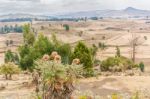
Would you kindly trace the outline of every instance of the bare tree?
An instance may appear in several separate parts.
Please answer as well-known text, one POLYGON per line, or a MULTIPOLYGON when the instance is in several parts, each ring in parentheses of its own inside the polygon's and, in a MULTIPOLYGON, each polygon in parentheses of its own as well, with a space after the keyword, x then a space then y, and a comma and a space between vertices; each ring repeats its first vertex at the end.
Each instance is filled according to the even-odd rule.
MULTIPOLYGON (((131 40, 130 38, 129 43, 131 47, 131 58, 134 63, 135 63, 136 55, 137 51, 137 47, 143 44, 144 43, 142 39, 142 41, 140 40, 141 36, 137 36, 135 32, 134 34, 132 31, 131 36, 131 40)), ((128 32, 129 32, 129 31, 128 30, 128 32)))

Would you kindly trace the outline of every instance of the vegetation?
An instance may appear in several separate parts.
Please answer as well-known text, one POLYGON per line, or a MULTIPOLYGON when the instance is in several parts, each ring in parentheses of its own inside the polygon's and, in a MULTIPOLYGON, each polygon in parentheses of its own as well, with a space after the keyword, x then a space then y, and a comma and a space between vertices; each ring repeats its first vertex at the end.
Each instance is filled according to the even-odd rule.
POLYGON ((10 25, 10 26, 5 25, 5 26, 0 28, 0 33, 4 34, 5 33, 14 33, 12 32, 22 33, 23 31, 23 30, 22 26, 18 26, 17 24, 14 26, 10 25))
POLYGON ((89 19, 94 20, 98 20, 98 17, 92 17, 89 19))
POLYGON ((12 18, 8 18, 10 19, 4 19, 0 20, 0 22, 22 22, 27 21, 31 22, 32 20, 32 18, 14 18, 16 19, 12 18))
POLYGON ((116 57, 120 57, 121 56, 120 51, 120 49, 117 45, 116 48, 116 57))
POLYGON ((12 62, 16 63, 14 64, 19 64, 19 55, 18 57, 17 53, 14 53, 10 50, 9 50, 5 52, 5 60, 4 58, 5 62, 5 63, 12 62))
POLYGON ((143 71, 144 73, 144 68, 145 66, 143 62, 140 62, 139 67, 142 73, 143 71))
POLYGON ((27 70, 31 70, 35 67, 33 65, 35 58, 36 60, 36 52, 34 50, 31 46, 23 45, 19 47, 19 52, 20 58, 19 62, 21 69, 25 70, 29 69, 27 70))
POLYGON ((41 32, 38 36, 37 40, 35 41, 33 46, 35 53, 36 51, 36 56, 37 58, 41 58, 44 54, 49 54, 56 49, 55 48, 55 47, 53 43, 45 36, 44 36, 41 32))
POLYGON ((12 79, 12 75, 14 74, 18 74, 20 70, 17 65, 16 65, 13 63, 9 62, 4 64, 0 67, 0 73, 4 74, 6 79, 12 79))
MULTIPOLYGON (((72 93, 74 89, 74 87, 73 83, 77 76, 79 76, 82 72, 82 66, 78 65, 74 66, 75 65, 64 65, 60 63, 58 63, 52 60, 53 61, 48 61, 38 60, 40 61, 36 61, 35 63, 37 67, 37 69, 41 71, 42 75, 41 74, 42 80, 42 90, 39 90, 38 95, 41 96, 42 99, 70 99, 72 97, 72 93)), ((37 85, 38 87, 41 85, 37 85)))
POLYGON ((39 58, 43 58, 41 57, 45 54, 49 54, 53 52, 53 51, 57 51, 62 57, 62 63, 64 64, 68 64, 71 60, 71 48, 69 44, 65 44, 60 42, 60 40, 59 42, 54 34, 52 36, 52 40, 48 39, 49 38, 45 36, 41 33, 39 34, 37 39, 35 41, 35 37, 32 31, 31 30, 30 24, 29 26, 28 24, 24 26, 24 35, 23 33, 24 39, 24 45, 23 45, 19 47, 20 63, 19 61, 21 68, 24 70, 28 70, 26 69, 33 70, 34 68, 34 64, 33 66, 34 60, 35 60, 39 58))
POLYGON ((20 59, 19 63, 21 68, 24 70, 28 69, 31 70, 33 69, 33 64, 34 60, 36 57, 36 53, 33 48, 33 45, 35 41, 35 37, 33 33, 29 24, 25 24, 23 28, 23 29, 24 44, 23 45, 19 47, 19 51, 20 59))
POLYGON ((80 59, 81 64, 83 64, 84 68, 84 69, 88 69, 93 67, 92 56, 90 49, 83 43, 81 42, 79 42, 75 47, 74 51, 72 55, 72 59, 74 59, 76 58, 80 59))
POLYGON ((99 44, 98 45, 101 50, 107 49, 106 48, 107 46, 103 43, 99 42, 99 44))
POLYGON ((84 71, 83 75, 86 77, 90 77, 96 75, 94 73, 93 66, 93 62, 92 57, 94 53, 91 52, 91 48, 90 50, 84 43, 80 42, 75 46, 74 52, 72 54, 72 59, 78 58, 79 59, 81 64, 83 64, 84 71))
POLYGON ((67 32, 68 31, 70 30, 70 26, 68 24, 64 24, 63 26, 67 32))
POLYGON ((125 57, 121 56, 122 57, 110 57, 105 60, 101 62, 101 70, 104 71, 124 71, 124 70, 133 68, 135 66, 133 62, 131 62, 133 61, 125 57))
POLYGON ((29 24, 25 24, 23 28, 23 32, 24 44, 28 46, 32 46, 33 45, 35 40, 35 36, 29 24))

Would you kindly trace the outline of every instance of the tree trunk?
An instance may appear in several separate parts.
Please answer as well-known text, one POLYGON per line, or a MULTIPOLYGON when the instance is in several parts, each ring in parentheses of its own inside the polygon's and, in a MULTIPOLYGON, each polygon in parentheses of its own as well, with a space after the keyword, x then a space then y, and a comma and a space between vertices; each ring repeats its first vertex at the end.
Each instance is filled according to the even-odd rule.
POLYGON ((8 80, 8 76, 9 75, 5 74, 5 79, 8 80))

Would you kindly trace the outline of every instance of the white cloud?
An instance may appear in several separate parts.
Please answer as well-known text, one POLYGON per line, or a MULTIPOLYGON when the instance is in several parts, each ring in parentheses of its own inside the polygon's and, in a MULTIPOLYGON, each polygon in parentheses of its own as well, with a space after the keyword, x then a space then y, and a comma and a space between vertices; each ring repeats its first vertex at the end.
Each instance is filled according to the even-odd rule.
POLYGON ((49 14, 61 12, 70 12, 79 11, 92 10, 109 9, 123 9, 130 6, 133 7, 143 9, 149 9, 150 11, 150 5, 149 7, 150 1, 150 0, 0 0, 0 13, 20 13, 24 12, 25 13, 38 13, 45 14, 43 13, 49 14))

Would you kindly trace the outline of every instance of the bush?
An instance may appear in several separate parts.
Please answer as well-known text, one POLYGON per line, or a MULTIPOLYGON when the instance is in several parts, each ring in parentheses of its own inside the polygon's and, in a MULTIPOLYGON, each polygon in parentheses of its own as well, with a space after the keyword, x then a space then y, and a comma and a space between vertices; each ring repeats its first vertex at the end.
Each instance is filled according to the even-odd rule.
POLYGON ((20 70, 17 65, 16 65, 13 63, 9 63, 11 62, 4 64, 0 67, 0 73, 4 74, 6 79, 11 79, 12 75, 14 74, 18 74, 20 70))
POLYGON ((92 54, 90 50, 84 43, 80 42, 76 45, 76 46, 72 55, 72 60, 77 58, 80 59, 81 64, 83 64, 84 68, 84 69, 88 69, 93 67, 92 56, 92 54))
POLYGON ((45 54, 49 54, 53 51, 55 50, 55 45, 47 38, 49 37, 44 36, 42 33, 38 35, 38 39, 35 41, 34 45, 34 49, 36 53, 36 57, 39 58, 40 58, 45 54))
POLYGON ((92 77, 97 75, 93 69, 91 68, 87 68, 89 69, 84 69, 83 74, 84 77, 92 77))
POLYGON ((145 66, 143 62, 140 62, 139 67, 142 73, 143 71, 144 73, 144 68, 145 66))
POLYGON ((64 24, 63 26, 67 32, 68 30, 69 32, 70 28, 68 24, 64 24))
POLYGON ((42 86, 42 90, 40 90, 42 93, 43 89, 44 91, 45 92, 40 95, 46 97, 41 99, 70 99, 71 96, 74 89, 74 87, 73 83, 77 76, 79 76, 82 72, 82 66, 78 65, 74 66, 75 65, 65 65, 58 63, 56 63, 52 61, 45 61, 39 60, 35 62, 36 65, 38 70, 40 70, 42 74, 41 76, 43 80, 42 80, 41 84, 42 86))
POLYGON ((63 44, 59 46, 58 47, 56 50, 58 53, 62 58, 62 63, 65 64, 71 63, 71 58, 70 60, 72 52, 71 50, 71 46, 68 44, 63 44))
POLYGON ((71 52, 72 54, 71 48, 69 44, 66 44, 59 42, 54 34, 52 36, 52 41, 50 41, 48 37, 47 37, 42 34, 41 33, 38 37, 38 39, 34 42, 33 46, 26 44, 23 45, 19 47, 20 61, 21 62, 19 62, 22 69, 25 70, 27 69, 32 70, 34 69, 34 65, 33 64, 34 60, 39 59, 37 58, 42 58, 42 56, 46 54, 50 55, 53 51, 57 51, 62 57, 62 63, 67 64, 71 61, 71 52))
POLYGON ((129 59, 125 57, 121 56, 122 57, 110 57, 105 60, 101 62, 101 70, 104 71, 112 71, 110 69, 116 66, 121 69, 124 69, 122 68, 126 69, 130 69, 134 67, 135 66, 133 62, 129 59))
POLYGON ((34 68, 33 65, 34 60, 36 59, 36 55, 37 55, 35 51, 32 47, 25 45, 21 46, 19 48, 19 53, 20 57, 19 64, 21 68, 21 69, 26 70, 28 69, 31 70, 34 68))
POLYGON ((120 51, 120 49, 117 45, 116 48, 116 57, 120 57, 121 56, 120 51))
POLYGON ((16 63, 14 64, 19 64, 19 55, 18 57, 17 53, 14 53, 10 50, 9 50, 5 52, 5 60, 4 58, 5 62, 5 63, 12 62, 16 63))

